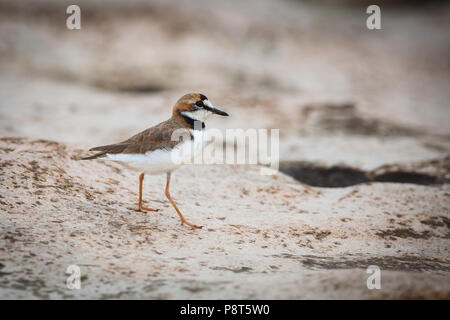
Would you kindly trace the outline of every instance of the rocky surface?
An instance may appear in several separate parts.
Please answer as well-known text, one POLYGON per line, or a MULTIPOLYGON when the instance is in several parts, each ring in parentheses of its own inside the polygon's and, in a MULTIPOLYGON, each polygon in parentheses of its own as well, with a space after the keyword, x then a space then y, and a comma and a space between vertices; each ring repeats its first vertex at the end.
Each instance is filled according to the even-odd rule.
POLYGON ((164 177, 150 177, 145 180, 145 196, 147 205, 161 209, 158 213, 143 214, 137 211, 137 174, 123 169, 120 165, 102 161, 78 161, 81 150, 51 141, 10 138, 2 138, 0 143, 1 161, 1 272, 0 283, 2 298, 293 298, 449 298, 449 286, 450 190, 447 184, 430 187, 384 183, 365 184, 344 188, 309 188, 284 175, 262 176, 256 166, 189 166, 178 170, 174 176, 172 194, 187 217, 205 229, 196 230, 180 225, 178 217, 163 195, 164 177), (74 263, 82 269, 82 289, 70 291, 66 287, 66 268, 74 263), (382 290, 367 290, 365 269, 370 265, 378 265, 382 271, 382 290))
POLYGON ((340 9, 292 1, 257 1, 213 3, 209 1, 167 3, 135 0, 127 7, 113 0, 108 7, 82 0, 82 30, 70 31, 65 28, 65 1, 0 2, 0 242, 0 298, 202 299, 229 298, 245 299, 360 298, 450 298, 450 189, 450 124, 448 79, 449 12, 440 7, 410 8, 387 7, 383 12, 383 31, 368 31, 365 27, 365 8, 356 5, 340 9), (207 128, 280 128, 280 173, 270 176, 260 174, 261 165, 212 165, 183 167, 173 174, 172 195, 187 219, 205 227, 200 231, 179 225, 179 218, 164 196, 165 176, 146 177, 144 189, 146 205, 161 209, 156 213, 143 214, 137 211, 138 175, 113 162, 77 160, 89 147, 119 141, 167 118, 176 99, 188 91, 201 91, 231 115, 225 119, 211 118, 207 128), (81 267, 81 290, 68 290, 66 269, 72 264, 81 267), (366 268, 374 264, 381 269, 381 290, 368 290, 366 268))

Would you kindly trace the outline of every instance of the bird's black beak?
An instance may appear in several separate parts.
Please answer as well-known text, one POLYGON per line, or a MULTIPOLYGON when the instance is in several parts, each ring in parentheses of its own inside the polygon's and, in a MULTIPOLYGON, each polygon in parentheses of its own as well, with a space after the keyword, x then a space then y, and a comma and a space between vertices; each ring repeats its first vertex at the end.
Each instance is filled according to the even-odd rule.
POLYGON ((224 112, 225 111, 220 110, 213 105, 212 104, 209 100, 208 101, 207 99, 203 101, 204 105, 204 108, 209 111, 215 114, 223 116, 229 116, 228 113, 224 112))
POLYGON ((212 109, 211 107, 211 112, 213 112, 215 114, 223 116, 229 116, 228 113, 225 112, 214 107, 212 109))

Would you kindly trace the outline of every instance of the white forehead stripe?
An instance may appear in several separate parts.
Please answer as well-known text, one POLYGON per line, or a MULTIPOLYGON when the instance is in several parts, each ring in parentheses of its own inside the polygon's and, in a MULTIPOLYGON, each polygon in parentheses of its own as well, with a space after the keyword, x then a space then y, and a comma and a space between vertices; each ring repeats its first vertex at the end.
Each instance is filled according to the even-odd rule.
POLYGON ((215 108, 212 104, 208 99, 204 100, 203 99, 203 103, 207 106, 211 108, 215 108))

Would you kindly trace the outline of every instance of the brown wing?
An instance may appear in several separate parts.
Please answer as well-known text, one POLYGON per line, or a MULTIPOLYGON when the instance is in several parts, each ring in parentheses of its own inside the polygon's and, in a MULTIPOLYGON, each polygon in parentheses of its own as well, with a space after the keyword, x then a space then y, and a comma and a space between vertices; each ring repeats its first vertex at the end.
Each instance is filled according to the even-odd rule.
MULTIPOLYGON (((154 127, 147 129, 120 143, 96 147, 89 150, 92 151, 101 151, 98 153, 81 159, 83 160, 87 160, 99 158, 106 156, 107 153, 111 154, 124 153, 144 153, 158 149, 172 148, 182 141, 180 140, 172 141, 172 135, 175 130, 184 128, 180 124, 170 119, 161 123, 154 127)), ((186 134, 189 134, 189 138, 192 139, 190 133, 186 130, 186 134)))

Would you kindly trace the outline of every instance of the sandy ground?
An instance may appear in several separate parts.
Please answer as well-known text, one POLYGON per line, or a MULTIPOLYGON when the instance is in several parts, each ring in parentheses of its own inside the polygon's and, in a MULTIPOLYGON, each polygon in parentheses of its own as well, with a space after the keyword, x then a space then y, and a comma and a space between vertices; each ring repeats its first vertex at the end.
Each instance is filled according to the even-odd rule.
POLYGON ((365 8, 355 6, 344 8, 313 6, 298 1, 248 1, 244 2, 155 2, 133 1, 134 6, 124 6, 114 1, 106 8, 90 2, 81 2, 83 22, 81 31, 65 30, 65 2, 0 2, 0 254, 0 297, 43 299, 72 298, 192 299, 239 298, 268 299, 351 298, 450 298, 450 187, 450 108, 448 50, 449 10, 432 7, 404 9, 392 6, 383 11, 383 30, 378 32, 365 29, 365 8), (280 128, 280 172, 272 176, 260 175, 260 166, 229 165, 185 166, 173 174, 172 195, 189 221, 205 226, 201 231, 180 226, 178 217, 164 196, 164 175, 145 178, 145 203, 161 211, 144 215, 137 210, 138 175, 113 162, 75 160, 90 147, 119 141, 169 117, 173 103, 186 92, 201 91, 230 114, 230 118, 214 118, 207 122, 207 128, 280 128), (81 290, 69 290, 66 286, 67 266, 76 264, 82 269, 81 290), (381 290, 369 290, 366 285, 368 265, 378 265, 381 270, 381 290))
POLYGON ((116 164, 72 160, 81 153, 63 144, 42 140, 2 139, 2 240, 2 297, 51 298, 285 298, 356 298, 407 297, 448 298, 449 278, 448 245, 450 221, 448 217, 449 185, 432 187, 392 184, 361 185, 345 188, 308 188, 281 174, 269 177, 260 175, 257 167, 229 166, 186 167, 176 172, 172 193, 189 219, 205 227, 201 230, 195 230, 179 225, 178 217, 163 195, 164 178, 151 177, 145 180, 147 204, 162 210, 156 213, 143 214, 137 211, 136 198, 137 176, 116 164), (65 286, 65 269, 72 264, 80 265, 84 277, 81 290, 70 291, 65 286), (365 269, 370 265, 378 265, 382 270, 382 290, 367 290, 365 269))

